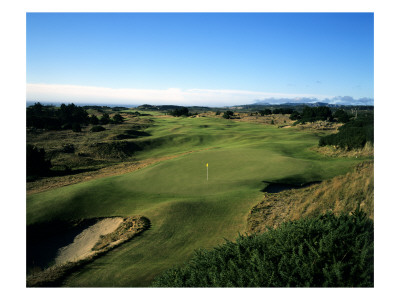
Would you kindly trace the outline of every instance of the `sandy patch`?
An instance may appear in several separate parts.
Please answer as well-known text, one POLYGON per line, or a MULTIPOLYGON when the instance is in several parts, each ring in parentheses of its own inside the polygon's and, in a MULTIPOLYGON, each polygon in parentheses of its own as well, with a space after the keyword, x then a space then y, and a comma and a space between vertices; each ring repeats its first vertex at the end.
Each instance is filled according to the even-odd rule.
POLYGON ((85 258, 95 253, 92 249, 99 240, 101 235, 105 235, 115 231, 122 222, 124 218, 110 218, 104 219, 91 226, 83 231, 75 237, 74 241, 70 245, 60 248, 57 256, 55 260, 56 264, 64 264, 62 263, 77 261, 85 258))

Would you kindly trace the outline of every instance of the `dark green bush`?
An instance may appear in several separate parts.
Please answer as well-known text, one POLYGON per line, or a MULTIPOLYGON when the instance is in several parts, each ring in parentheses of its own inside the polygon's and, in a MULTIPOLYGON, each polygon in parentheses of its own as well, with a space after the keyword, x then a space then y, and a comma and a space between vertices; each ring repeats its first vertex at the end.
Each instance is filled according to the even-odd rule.
POLYGON ((324 120, 332 121, 332 112, 329 107, 321 106, 317 107, 313 107, 305 106, 303 109, 302 113, 299 115, 301 116, 300 120, 303 122, 314 122, 319 120, 326 121, 324 120))
POLYGON ((29 144, 28 143, 26 147, 27 153, 26 152, 27 158, 27 176, 29 176, 44 175, 48 173, 51 167, 52 166, 50 161, 45 158, 46 154, 43 148, 38 148, 35 146, 29 144))
POLYGON ((189 111, 187 107, 180 107, 182 108, 177 108, 170 112, 171 115, 176 117, 183 116, 190 116, 189 111))
POLYGON ((98 117, 92 114, 89 120, 89 123, 92 125, 97 125, 99 124, 99 120, 98 117))
POLYGON ((79 123, 73 123, 72 126, 72 131, 75 132, 81 132, 81 127, 79 123))
POLYGON ((103 125, 109 124, 111 120, 109 114, 107 113, 103 113, 103 114, 99 121, 100 124, 103 125))
POLYGON ((374 143, 374 119, 372 114, 368 114, 348 122, 339 128, 339 133, 330 135, 323 137, 321 137, 319 141, 319 146, 334 145, 341 147, 339 148, 350 149, 361 148, 365 146, 366 142, 374 143))
POLYGON ((342 123, 346 123, 350 121, 350 117, 348 113, 342 109, 338 109, 333 115, 333 117, 337 119, 338 122, 342 123))
POLYGON ((229 119, 233 117, 234 115, 233 111, 231 111, 227 110, 229 111, 225 111, 222 117, 226 119, 229 119))
POLYGON ((272 114, 291 114, 295 111, 293 109, 289 108, 276 108, 278 109, 274 109, 272 112, 272 114))
POLYGON ((124 118, 118 113, 114 115, 112 119, 112 123, 116 124, 120 124, 124 122, 124 118))
POLYGON ((272 111, 269 109, 266 109, 259 111, 259 113, 261 116, 268 115, 272 114, 272 111))
POLYGON ((299 120, 301 117, 300 113, 296 111, 295 111, 292 113, 291 114, 289 118, 292 120, 299 120))
POLYGON ((210 251, 204 250, 198 250, 190 261, 182 267, 178 267, 168 270, 154 280, 153 286, 158 287, 373 287, 374 283, 373 236, 373 222, 362 212, 358 210, 353 214, 336 217, 332 214, 285 223, 276 229, 269 229, 265 234, 246 236, 239 236, 235 242, 228 241, 210 251))

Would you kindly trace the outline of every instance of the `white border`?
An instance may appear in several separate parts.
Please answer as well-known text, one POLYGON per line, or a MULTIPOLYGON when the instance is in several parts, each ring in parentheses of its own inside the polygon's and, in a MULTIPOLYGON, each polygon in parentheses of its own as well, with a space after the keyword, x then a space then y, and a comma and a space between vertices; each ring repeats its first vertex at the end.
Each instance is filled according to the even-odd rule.
POLYGON ((1 75, 2 89, 6 91, 6 95, 2 102, 2 118, 1 122, 2 134, 1 158, 2 166, 2 186, 3 190, 1 223, 3 243, 1 253, 2 261, 0 285, 2 295, 10 298, 24 297, 46 299, 63 298, 61 299, 92 297, 96 299, 114 298, 118 296, 156 298, 174 297, 195 299, 231 297, 243 300, 250 296, 289 298, 334 299, 338 297, 375 299, 386 294, 394 297, 399 294, 397 287, 399 262, 397 257, 399 247, 397 225, 400 197, 397 191, 398 171, 399 164, 397 140, 398 136, 397 129, 399 125, 397 118, 399 96, 398 91, 399 50, 398 33, 399 24, 398 11, 394 5, 395 1, 304 1, 208 1, 196 2, 180 1, 81 1, 72 0, 68 1, 3 1, 1 5, 0 25, 2 42, 1 50, 1 75), (17 115, 20 119, 25 113, 25 12, 128 12, 136 12, 288 12, 375 12, 375 94, 376 120, 375 149, 376 156, 375 199, 376 256, 375 261, 376 280, 374 289, 25 289, 25 252, 23 239, 25 231, 25 192, 24 173, 25 167, 24 154, 25 144, 25 126, 15 121, 17 115))

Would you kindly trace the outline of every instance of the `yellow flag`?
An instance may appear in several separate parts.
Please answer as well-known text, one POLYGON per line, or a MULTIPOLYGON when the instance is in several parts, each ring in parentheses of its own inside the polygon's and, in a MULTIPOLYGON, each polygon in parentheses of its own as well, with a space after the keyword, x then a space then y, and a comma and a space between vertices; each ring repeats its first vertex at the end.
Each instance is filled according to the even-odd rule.
POLYGON ((208 163, 206 165, 208 168, 208 163))

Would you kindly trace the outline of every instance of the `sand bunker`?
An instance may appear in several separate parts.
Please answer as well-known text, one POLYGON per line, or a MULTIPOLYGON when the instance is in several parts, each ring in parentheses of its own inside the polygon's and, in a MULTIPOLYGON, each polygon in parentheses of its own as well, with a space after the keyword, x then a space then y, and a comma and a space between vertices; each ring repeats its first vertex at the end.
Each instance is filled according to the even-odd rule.
POLYGON ((56 264, 62 264, 68 262, 72 262, 80 260, 85 258, 95 253, 91 250, 99 240, 101 235, 105 235, 110 233, 116 230, 121 223, 123 222, 123 218, 117 217, 115 218, 110 218, 104 219, 91 226, 83 231, 75 237, 74 241, 70 245, 60 248, 57 256, 55 260, 56 264))

